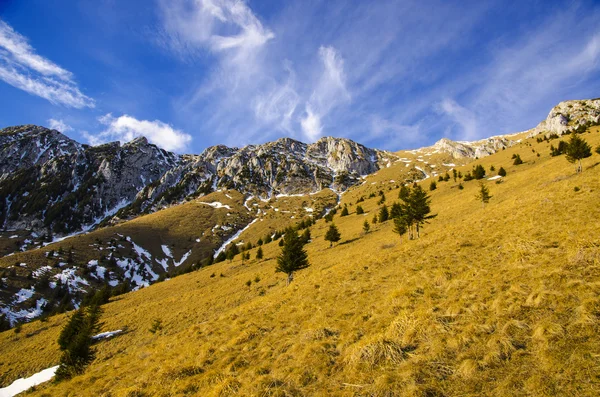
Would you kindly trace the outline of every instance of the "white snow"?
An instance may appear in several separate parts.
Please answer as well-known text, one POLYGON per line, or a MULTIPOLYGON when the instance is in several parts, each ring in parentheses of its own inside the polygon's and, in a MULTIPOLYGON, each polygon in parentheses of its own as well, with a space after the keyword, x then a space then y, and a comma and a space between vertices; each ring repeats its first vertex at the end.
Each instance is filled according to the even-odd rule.
POLYGON ((488 178, 488 180, 497 180, 502 178, 502 176, 498 175, 493 177, 488 178))
POLYGON ((228 205, 225 205, 220 202, 216 201, 216 202, 209 203, 205 202, 199 202, 200 204, 204 204, 212 207, 216 209, 223 208, 230 209, 232 208, 228 205))
POLYGON ((123 332, 120 328, 119 330, 105 332, 92 336, 92 339, 95 340, 105 339, 110 338, 123 332))
POLYGON ((161 245, 162 250, 168 258, 173 258, 172 253, 170 249, 167 245, 161 245))
POLYGON ((81 284, 85 285, 89 285, 88 281, 76 275, 76 268, 74 267, 65 269, 60 273, 53 277, 62 281, 62 283, 68 286, 70 292, 79 291, 84 291, 79 285, 81 284))
POLYGON ((46 382, 50 380, 54 377, 57 370, 59 367, 58 365, 39 372, 27 378, 21 378, 14 381, 11 385, 4 388, 0 389, 0 397, 10 397, 14 396, 42 383, 46 382))
POLYGON ((190 255, 192 251, 191 250, 187 252, 186 252, 178 262, 176 261, 174 261, 174 265, 177 267, 184 263, 190 255))
POLYGON ((307 212, 314 212, 314 209, 309 207, 304 207, 304 210, 307 212))
POLYGON ((20 303, 25 301, 31 298, 35 292, 35 291, 33 287, 30 289, 20 289, 15 295, 14 299, 14 303, 20 303))
POLYGON ((229 244, 235 240, 246 230, 254 223, 258 220, 256 219, 255 219, 242 229, 235 233, 233 236, 223 243, 223 245, 215 252, 213 257, 216 258, 221 252, 225 250, 225 249, 229 244))

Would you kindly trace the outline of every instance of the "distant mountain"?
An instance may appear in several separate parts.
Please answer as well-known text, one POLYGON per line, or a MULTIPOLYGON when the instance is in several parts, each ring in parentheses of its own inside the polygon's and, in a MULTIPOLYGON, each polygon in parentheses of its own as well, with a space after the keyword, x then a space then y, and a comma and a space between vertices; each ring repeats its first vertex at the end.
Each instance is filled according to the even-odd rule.
POLYGON ((325 137, 313 144, 306 144, 287 138, 260 145, 250 145, 240 149, 223 146, 212 146, 199 155, 179 155, 159 148, 141 137, 122 145, 116 142, 93 147, 77 143, 57 131, 33 125, 0 129, 0 198, 0 225, 3 230, 29 229, 42 233, 65 234, 94 227, 102 222, 108 222, 117 214, 117 219, 147 213, 224 188, 238 189, 242 194, 269 197, 275 194, 294 194, 315 192, 327 187, 337 191, 343 191, 357 183, 361 175, 372 173, 396 158, 392 153, 369 148, 347 139, 325 137))

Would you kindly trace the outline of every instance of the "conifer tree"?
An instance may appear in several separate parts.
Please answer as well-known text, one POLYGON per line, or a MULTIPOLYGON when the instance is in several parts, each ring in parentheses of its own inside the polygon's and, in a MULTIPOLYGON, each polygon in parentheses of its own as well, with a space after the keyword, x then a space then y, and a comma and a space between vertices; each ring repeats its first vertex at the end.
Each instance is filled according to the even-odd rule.
POLYGON ((264 245, 263 244, 263 242, 262 238, 259 238, 258 242, 257 240, 257 245, 260 246, 264 245))
POLYGON ((296 231, 290 228, 286 230, 285 235, 282 241, 284 242, 280 256, 277 259, 277 264, 276 271, 286 273, 287 275, 287 286, 293 281, 293 276, 294 272, 304 269, 309 267, 308 256, 296 231))
POLYGON ((340 216, 342 217, 350 215, 349 214, 348 209, 346 205, 345 205, 341 212, 340 216))
POLYGON ((513 160, 513 165, 518 165, 523 164, 523 160, 521 158, 519 154, 515 154, 514 156, 513 154, 514 162, 513 160))
POLYGON ((481 165, 479 164, 475 166, 473 170, 473 177, 478 180, 483 179, 485 176, 485 172, 486 174, 484 167, 481 165))
MULTIPOLYGON (((434 181, 433 180, 430 184, 430 191, 432 191, 436 190, 437 186, 436 182, 434 181)), ((440 176, 442 179, 443 181, 443 177, 440 176)))
POLYGON ((457 170, 455 169, 452 170, 453 174, 453 179, 455 183, 457 179, 457 170))
POLYGON ((261 260, 263 257, 263 252, 262 247, 259 247, 256 253, 256 258, 257 260, 261 260))
POLYGON ((379 213, 379 222, 383 223, 389 219, 389 212, 387 206, 384 204, 379 213))
POLYGON ((330 247, 332 247, 334 243, 338 242, 341 238, 341 234, 337 228, 334 224, 331 224, 328 230, 325 235, 325 240, 330 242, 330 247))
POLYGON ((59 348, 63 352, 60 359, 60 365, 56 373, 57 380, 66 379, 82 372, 85 367, 94 359, 94 352, 91 347, 92 343, 92 336, 100 329, 101 325, 99 321, 102 311, 100 307, 93 305, 94 306, 83 307, 75 311, 61 332, 58 339, 59 348))
POLYGON ((393 204, 390 211, 389 216, 392 219, 394 219, 403 215, 404 213, 404 211, 401 204, 397 202, 393 204))
POLYGON ((267 244, 273 241, 272 240, 271 234, 267 234, 267 236, 265 236, 264 241, 263 239, 264 243, 265 244, 267 244))
POLYGON ((428 220, 433 218, 438 215, 436 214, 431 215, 430 202, 430 198, 420 185, 416 185, 411 191, 407 204, 406 218, 408 226, 415 225, 417 239, 420 236, 420 227, 426 223, 428 223, 428 220))
POLYGON ((368 221, 366 219, 363 224, 363 230, 365 234, 369 232, 370 230, 370 225, 368 221))
POLYGON ((393 230, 394 232, 399 234, 401 239, 404 234, 406 234, 408 230, 408 226, 405 217, 401 216, 401 217, 394 218, 394 226, 393 230))
POLYGON ((482 202, 482 208, 484 208, 485 204, 489 203, 489 201, 492 197, 489 192, 489 190, 486 185, 482 182, 480 182, 480 187, 478 193, 476 194, 476 198, 482 202))
POLYGON ((363 210, 362 206, 358 205, 356 208, 356 214, 359 215, 364 214, 364 208, 363 210))
POLYGON ((310 229, 308 228, 306 228, 300 238, 303 245, 304 245, 310 242, 311 238, 310 229))
POLYGON ((595 152, 598 154, 600 154, 600 145, 595 148, 595 152))
POLYGON ((376 224, 378 220, 377 218, 377 214, 376 213, 373 217, 371 222, 373 223, 371 224, 376 224))
POLYGON ((582 166, 581 159, 586 158, 592 156, 591 147, 584 139, 580 138, 577 134, 573 133, 569 142, 566 148, 565 154, 568 161, 572 163, 578 163, 576 170, 577 174, 582 172, 582 166))
POLYGON ((404 185, 400 188, 399 195, 399 199, 406 201, 410 194, 410 191, 408 187, 404 185))
POLYGON ((505 177, 507 173, 506 174, 506 170, 502 167, 500 167, 500 169, 498 171, 498 175, 504 177, 505 177))

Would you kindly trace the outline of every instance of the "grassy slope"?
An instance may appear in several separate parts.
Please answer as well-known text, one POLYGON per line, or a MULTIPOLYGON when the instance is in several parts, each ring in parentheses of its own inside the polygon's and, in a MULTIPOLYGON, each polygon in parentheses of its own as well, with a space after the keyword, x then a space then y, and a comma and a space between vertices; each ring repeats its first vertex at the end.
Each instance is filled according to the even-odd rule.
MULTIPOLYGON (((342 234, 342 243, 330 250, 323 237, 328 225, 321 220, 311 230, 314 241, 307 245, 311 267, 297 274, 293 285, 286 287, 283 275, 273 273, 279 248, 275 242, 264 246, 265 261, 221 263, 123 296, 105 306, 104 330, 127 328, 126 334, 98 344, 97 359, 84 374, 68 382, 40 387, 34 395, 167 395, 416 395, 598 395, 600 391, 600 262, 599 155, 584 160, 585 173, 578 175, 564 157, 549 158, 549 144, 531 141, 478 161, 485 166, 503 167, 509 172, 503 184, 488 182, 493 198, 484 210, 476 199, 477 181, 467 182, 463 191, 453 182, 440 183, 432 195, 432 208, 438 215, 416 241, 400 241, 390 222, 375 225, 369 235, 362 234, 362 223, 377 211, 376 197, 363 202, 367 217, 353 215, 334 219, 342 234), (156 335, 148 331, 154 318, 161 319, 165 328, 156 335), (512 166, 511 154, 519 152, 526 164, 512 166), (543 154, 538 159, 532 148, 543 154)), ((57 316, 44 323, 25 324, 20 334, 10 331, 0 334, 0 369, 5 381, 57 364, 56 337, 66 317, 57 316)), ((363 185, 342 196, 349 205, 387 179, 375 174, 363 185)), ((595 146, 600 143, 598 127, 584 137, 595 146)), ((398 194, 396 189, 385 193, 390 205, 398 194)))

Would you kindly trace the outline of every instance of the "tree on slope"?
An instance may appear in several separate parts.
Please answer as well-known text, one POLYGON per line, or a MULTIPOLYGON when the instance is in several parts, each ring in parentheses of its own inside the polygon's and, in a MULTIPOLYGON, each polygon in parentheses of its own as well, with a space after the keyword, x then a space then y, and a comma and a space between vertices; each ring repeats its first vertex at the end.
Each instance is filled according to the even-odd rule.
POLYGON ((420 228, 431 219, 435 218, 438 214, 431 214, 431 206, 430 208, 431 198, 419 184, 411 190, 408 204, 409 209, 408 213, 411 217, 415 226, 417 234, 417 238, 421 237, 419 233, 420 228))
POLYGON ((330 247, 332 247, 334 243, 339 241, 341 239, 341 235, 339 231, 335 225, 331 224, 328 230, 325 235, 325 240, 330 242, 330 247))
POLYGON ((566 148, 565 154, 568 161, 572 163, 578 163, 576 170, 577 174, 582 172, 582 167, 581 160, 584 158, 590 157, 592 153, 591 151, 591 147, 584 139, 580 138, 577 134, 573 133, 569 142, 566 148))
POLYGON ((92 336, 99 331, 101 325, 99 320, 103 310, 98 306, 94 305, 93 306, 83 307, 75 311, 59 335, 58 342, 60 349, 63 353, 60 359, 60 365, 56 373, 57 380, 66 379, 82 372, 86 366, 93 360, 95 355, 91 346, 93 341, 92 336))
POLYGON ((293 276, 294 272, 307 268, 309 265, 307 252, 304 250, 302 241, 298 235, 296 230, 290 228, 286 230, 283 240, 284 244, 280 255, 277 259, 277 264, 276 271, 286 273, 287 275, 287 286, 293 281, 293 276))
POLYGON ((394 232, 399 234, 401 239, 403 235, 407 233, 408 229, 408 225, 404 216, 402 216, 394 218, 394 226, 393 230, 394 232))
POLYGON ((489 192, 489 190, 486 185, 482 182, 480 182, 480 187, 478 193, 476 194, 476 198, 482 202, 482 208, 484 208, 485 204, 489 203, 489 201, 492 197, 489 192))

